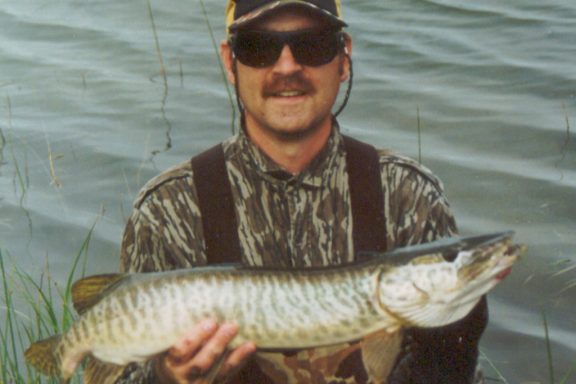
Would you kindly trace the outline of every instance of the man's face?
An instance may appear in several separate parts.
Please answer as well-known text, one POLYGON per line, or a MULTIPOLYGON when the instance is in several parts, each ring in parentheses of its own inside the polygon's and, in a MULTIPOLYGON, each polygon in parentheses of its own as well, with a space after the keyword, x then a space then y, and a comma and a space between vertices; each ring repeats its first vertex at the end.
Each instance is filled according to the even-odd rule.
MULTIPOLYGON (((314 67, 299 64, 294 58, 288 44, 284 46, 278 60, 270 66, 259 68, 247 66, 237 60, 237 78, 233 74, 230 47, 225 45, 222 52, 230 81, 237 84, 240 97, 245 109, 246 126, 249 134, 272 134, 276 139, 293 140, 308 136, 320 130, 331 128, 331 111, 337 96, 341 82, 348 78, 348 62, 340 52, 333 60, 326 64, 314 67)), ((285 32, 322 27, 317 20, 301 12, 285 11, 269 17, 251 28, 266 31, 285 32)))

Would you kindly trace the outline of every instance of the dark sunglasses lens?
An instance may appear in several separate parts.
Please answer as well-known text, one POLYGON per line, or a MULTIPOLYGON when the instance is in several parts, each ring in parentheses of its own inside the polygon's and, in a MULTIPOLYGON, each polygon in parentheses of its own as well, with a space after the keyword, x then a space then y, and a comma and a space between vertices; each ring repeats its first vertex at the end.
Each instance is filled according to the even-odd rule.
POLYGON ((303 65, 312 66, 318 66, 326 64, 333 60, 339 49, 339 33, 322 31, 322 32, 307 33, 296 37, 290 42, 290 48, 297 62, 303 65))
POLYGON ((264 67, 273 65, 278 59, 282 51, 284 44, 288 44, 295 59, 299 64, 310 66, 320 66, 329 62, 337 55, 341 33, 332 31, 307 31, 295 33, 291 32, 286 33, 255 31, 247 31, 245 32, 240 32, 233 38, 233 47, 234 53, 238 60, 245 65, 253 67, 264 67))
POLYGON ((240 32, 236 37, 233 44, 234 53, 240 62, 248 66, 255 67, 265 67, 274 64, 278 58, 283 48, 283 43, 274 36, 266 33, 256 32, 240 32))

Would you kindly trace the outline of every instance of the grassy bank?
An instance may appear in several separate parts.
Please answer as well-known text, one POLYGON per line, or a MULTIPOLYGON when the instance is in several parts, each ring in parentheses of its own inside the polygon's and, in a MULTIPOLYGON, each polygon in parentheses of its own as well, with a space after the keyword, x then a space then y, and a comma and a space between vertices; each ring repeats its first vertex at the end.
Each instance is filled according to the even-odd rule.
MULTIPOLYGON (((2 280, 2 297, 3 301, 0 313, 4 312, 4 321, 5 326, 0 336, 0 383, 59 383, 54 379, 43 380, 37 372, 25 363, 23 356, 23 352, 32 342, 60 332, 68 327, 74 317, 68 305, 69 300, 67 287, 61 287, 52 279, 48 269, 38 281, 31 277, 28 273, 17 267, 8 270, 6 260, 10 257, 6 252, 0 251, 0 273, 2 280)), ((80 383, 80 380, 74 380, 73 383, 80 383)))
MULTIPOLYGON (((14 262, 5 262, 12 257, 0 248, 0 274, 2 281, 2 289, 0 307, 0 313, 4 313, 3 320, 4 327, 0 334, 0 384, 59 383, 56 379, 43 377, 31 367, 26 364, 23 357, 23 353, 32 342, 60 333, 69 328, 74 319, 75 315, 71 306, 70 287, 77 277, 84 276, 86 255, 95 224, 90 229, 73 261, 64 284, 58 282, 52 277, 48 262, 39 278, 35 278, 14 262), (8 264, 15 265, 8 270, 8 264)), ((81 383, 78 374, 70 383, 81 383)))

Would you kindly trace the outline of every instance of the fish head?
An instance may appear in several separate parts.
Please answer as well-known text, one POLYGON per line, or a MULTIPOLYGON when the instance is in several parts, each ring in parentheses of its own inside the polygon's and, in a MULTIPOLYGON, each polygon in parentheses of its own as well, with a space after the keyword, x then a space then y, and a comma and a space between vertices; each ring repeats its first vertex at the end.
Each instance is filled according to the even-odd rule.
POLYGON ((418 256, 406 264, 392 268, 382 273, 379 279, 378 302, 384 312, 395 317, 402 326, 434 327, 447 325, 466 316, 484 295, 492 289, 509 274, 513 265, 526 250, 524 245, 512 244, 511 236, 504 236, 498 239, 458 250, 448 258, 440 251, 431 254, 418 256))

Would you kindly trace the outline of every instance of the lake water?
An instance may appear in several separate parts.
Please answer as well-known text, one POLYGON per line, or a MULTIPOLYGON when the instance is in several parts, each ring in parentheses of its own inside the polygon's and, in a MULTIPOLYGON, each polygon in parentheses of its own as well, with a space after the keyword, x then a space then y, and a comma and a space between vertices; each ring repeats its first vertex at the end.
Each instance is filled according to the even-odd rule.
MULTIPOLYGON (((569 0, 490 0, 479 2, 448 0, 390 0, 385 2, 357 0, 345 2, 344 11, 354 43, 354 85, 351 101, 339 120, 345 133, 420 159, 443 180, 463 235, 514 229, 518 240, 529 245, 529 252, 512 274, 490 297, 491 321, 482 343, 482 351, 509 383, 549 383, 542 312, 547 316, 556 378, 561 378, 576 362, 576 136, 576 2, 569 0)), ((0 0, 0 246, 10 269, 15 265, 38 277, 49 263, 52 276, 62 282, 91 227, 95 225, 88 251, 87 273, 116 271, 121 234, 134 197, 145 181, 166 168, 231 135, 231 107, 207 24, 208 20, 218 41, 224 37, 223 15, 224 1, 206 1, 206 19, 200 1, 150 1, 166 78, 164 82, 150 14, 145 1, 0 0)), ((487 375, 497 380, 498 376, 485 359, 487 375)))

